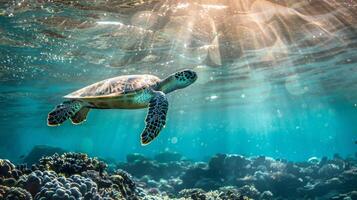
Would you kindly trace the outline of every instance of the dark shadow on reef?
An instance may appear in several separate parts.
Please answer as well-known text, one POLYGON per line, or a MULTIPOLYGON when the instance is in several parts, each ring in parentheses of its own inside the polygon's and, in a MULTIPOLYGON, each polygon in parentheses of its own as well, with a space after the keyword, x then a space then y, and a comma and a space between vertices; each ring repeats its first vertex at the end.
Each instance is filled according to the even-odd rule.
MULTIPOLYGON (((342 200, 357 199, 357 157, 342 158, 336 154, 331 160, 325 157, 321 159, 314 157, 305 162, 293 162, 262 156, 248 158, 240 155, 234 155, 218 154, 214 156, 207 162, 194 162, 186 159, 177 153, 163 152, 151 158, 138 154, 131 154, 127 156, 127 162, 119 163, 106 163, 96 158, 91 158, 81 153, 72 153, 56 154, 43 157, 29 167, 25 164, 16 166, 8 160, 0 160, 0 199, 66 199, 70 200, 77 199, 139 199, 148 200, 171 199, 216 200, 255 199, 329 199, 342 200)), ((42 149, 47 152, 46 148, 42 149)))
POLYGON ((24 157, 23 162, 27 164, 27 165, 31 165, 37 163, 40 159, 41 158, 45 156, 50 156, 56 153, 61 154, 65 153, 66 151, 63 149, 57 147, 53 147, 45 145, 37 145, 33 147, 29 154, 24 157))

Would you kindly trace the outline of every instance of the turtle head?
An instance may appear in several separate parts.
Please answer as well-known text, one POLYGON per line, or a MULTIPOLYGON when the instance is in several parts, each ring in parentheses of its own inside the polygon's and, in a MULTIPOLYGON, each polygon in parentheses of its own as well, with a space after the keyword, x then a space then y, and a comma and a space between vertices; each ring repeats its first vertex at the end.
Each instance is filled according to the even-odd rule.
POLYGON ((174 79, 177 89, 185 88, 193 83, 197 80, 197 75, 195 71, 191 70, 183 70, 178 72, 177 72, 172 75, 174 79))
POLYGON ((184 88, 190 85, 196 81, 197 79, 197 73, 192 70, 190 70, 186 69, 188 70, 183 70, 175 73, 171 75, 167 78, 160 83, 162 84, 159 84, 159 90, 162 90, 165 94, 178 89, 184 88))

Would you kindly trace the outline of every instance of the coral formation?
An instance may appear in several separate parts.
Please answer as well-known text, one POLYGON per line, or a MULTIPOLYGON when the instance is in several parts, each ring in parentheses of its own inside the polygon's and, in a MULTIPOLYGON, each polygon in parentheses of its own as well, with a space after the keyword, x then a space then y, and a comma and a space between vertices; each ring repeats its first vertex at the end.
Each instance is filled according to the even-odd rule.
POLYGON ((80 153, 65 153, 61 155, 55 154, 52 156, 43 157, 39 160, 39 164, 36 164, 35 167, 41 170, 52 170, 58 173, 62 173, 68 176, 70 175, 79 174, 85 171, 90 170, 94 170, 100 172, 98 173, 103 173, 103 172, 107 166, 104 162, 100 161, 96 158, 89 158, 86 154, 80 153))
POLYGON ((56 154, 42 158, 29 169, 24 165, 20 165, 18 170, 9 160, 0 160, 0 166, 1 178, 10 178, 13 180, 12 187, 7 187, 6 181, 2 181, 0 185, 0 191, 1 199, 33 199, 37 200, 54 199, 72 200, 77 199, 93 200, 100 199, 138 199, 139 191, 136 187, 135 183, 130 175, 124 171, 118 169, 113 175, 108 175, 105 171, 106 167, 105 163, 95 158, 89 158, 86 154, 76 153, 65 153, 61 155, 56 154), (20 176, 13 172, 24 173, 20 176), (13 177, 13 174, 18 175, 13 177))
POLYGON ((6 160, 0 159, 0 185, 11 186, 13 186, 18 178, 20 177, 22 173, 20 170, 16 169, 14 164, 13 164, 8 160, 6 160))
POLYGON ((155 155, 155 159, 151 159, 144 156, 140 154, 131 154, 127 155, 127 163, 118 163, 117 167, 126 171, 132 174, 135 174, 135 176, 140 178, 144 176, 149 175, 152 179, 156 180, 160 180, 160 178, 169 178, 172 176, 176 177, 180 176, 183 171, 185 171, 186 167, 190 164, 186 161, 180 159, 183 157, 176 153, 171 153, 166 152, 155 155))
POLYGON ((321 159, 312 158, 304 162, 290 162, 263 156, 253 157, 246 157, 239 155, 216 154, 207 163, 188 161, 176 153, 163 152, 153 158, 149 158, 139 154, 128 154, 126 163, 118 163, 114 172, 107 172, 106 163, 81 153, 65 153, 61 155, 56 154, 42 158, 29 169, 24 165, 16 166, 9 161, 0 159, 0 199, 26 199, 43 200, 47 199, 90 200, 102 199, 109 200, 113 199, 138 200, 186 199, 230 200, 259 199, 269 200, 278 199, 357 199, 357 159, 352 157, 344 159, 337 155, 330 159, 326 157, 321 159))
POLYGON ((331 198, 350 197, 356 193, 354 188, 357 188, 357 159, 352 157, 344 159, 337 155, 330 159, 326 157, 320 158, 313 157, 304 162, 294 162, 262 156, 252 157, 246 157, 239 155, 235 155, 217 154, 210 159, 208 163, 184 161, 181 159, 171 160, 166 163, 162 163, 155 159, 148 158, 141 155, 131 156, 130 162, 125 163, 121 163, 117 166, 131 173, 135 177, 140 178, 139 182, 147 188, 159 189, 159 191, 164 191, 169 194, 174 194, 179 198, 207 199, 207 190, 212 196, 215 192, 222 193, 223 188, 230 188, 230 193, 244 196, 255 199, 282 199, 291 198, 295 199, 314 198, 331 198), (176 165, 180 166, 170 170, 167 167, 176 165))
POLYGON ((7 187, 0 184, 0 199, 9 200, 32 200, 32 198, 31 194, 27 191, 21 188, 17 187, 7 187))

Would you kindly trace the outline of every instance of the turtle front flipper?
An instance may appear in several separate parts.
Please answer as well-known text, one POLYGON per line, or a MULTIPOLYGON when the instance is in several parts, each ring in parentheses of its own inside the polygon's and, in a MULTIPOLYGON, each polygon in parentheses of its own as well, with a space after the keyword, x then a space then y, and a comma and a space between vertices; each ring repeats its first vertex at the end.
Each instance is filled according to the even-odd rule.
POLYGON ((86 120, 87 116, 87 115, 90 110, 88 107, 82 107, 75 115, 71 117, 71 120, 73 124, 77 125, 82 123, 86 120))
POLYGON ((61 124, 69 118, 73 117, 82 107, 82 103, 78 101, 74 100, 68 100, 70 101, 66 101, 56 106, 54 110, 53 110, 48 114, 47 123, 50 126, 56 126, 61 124))
POLYGON ((164 93, 160 91, 154 91, 154 96, 151 100, 149 104, 149 109, 145 120, 146 124, 145 128, 141 135, 141 145, 145 145, 149 144, 152 140, 156 138, 166 123, 166 116, 168 108, 168 102, 166 97, 164 93))

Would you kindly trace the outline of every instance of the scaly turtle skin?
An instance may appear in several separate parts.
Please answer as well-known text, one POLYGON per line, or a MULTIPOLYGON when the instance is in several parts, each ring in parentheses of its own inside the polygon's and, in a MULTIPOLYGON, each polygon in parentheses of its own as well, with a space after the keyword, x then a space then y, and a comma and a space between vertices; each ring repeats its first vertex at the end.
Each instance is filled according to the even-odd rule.
POLYGON ((197 80, 197 74, 191 70, 184 70, 173 74, 163 80, 151 75, 132 75, 115 77, 98 82, 64 96, 67 100, 55 107, 48 115, 47 121, 49 126, 54 126, 59 125, 70 118, 74 124, 79 124, 86 120, 87 115, 90 109, 130 109, 149 108, 147 116, 145 120, 146 124, 145 128, 141 135, 141 143, 144 145, 149 144, 153 139, 157 137, 160 132, 165 125, 168 105, 166 94, 175 90, 187 87, 197 80))

